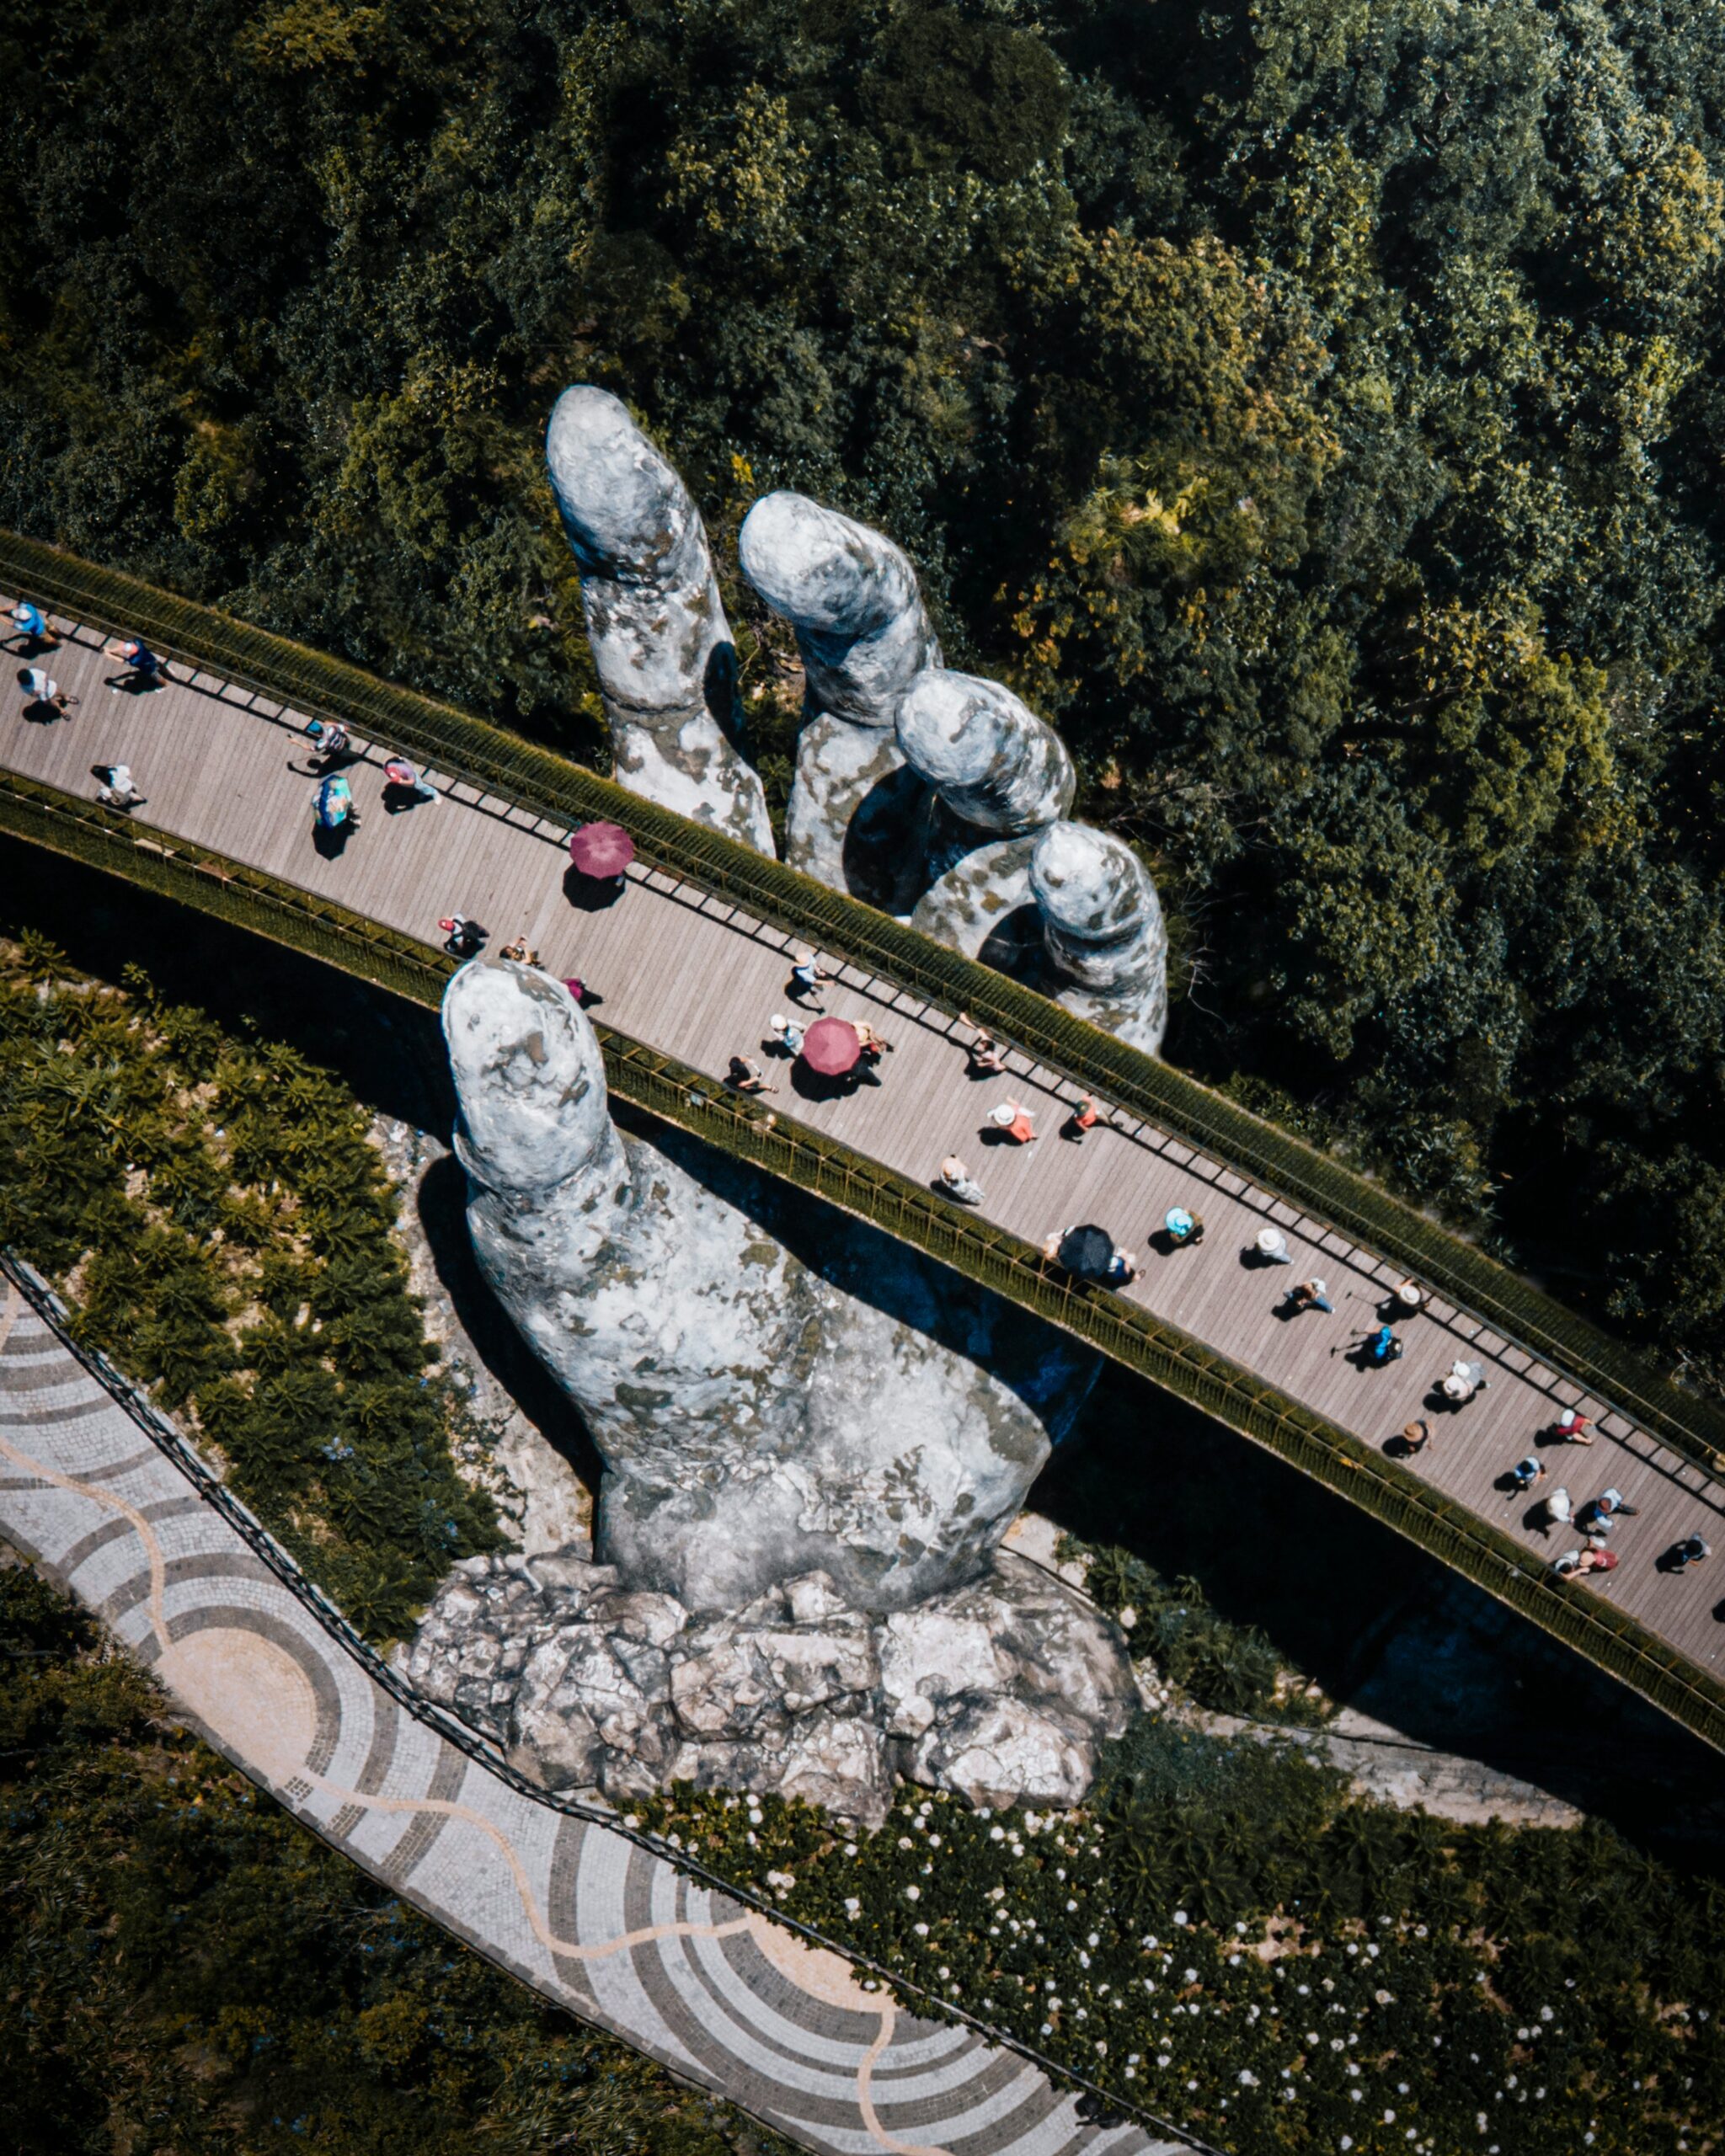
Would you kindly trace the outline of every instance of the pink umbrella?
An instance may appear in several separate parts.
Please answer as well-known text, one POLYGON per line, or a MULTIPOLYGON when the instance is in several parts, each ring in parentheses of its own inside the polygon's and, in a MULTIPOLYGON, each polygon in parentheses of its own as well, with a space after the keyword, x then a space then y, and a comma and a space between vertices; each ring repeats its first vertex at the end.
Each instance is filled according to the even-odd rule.
POLYGON ((586 824, 572 833, 569 847, 574 864, 582 874, 595 878, 613 878, 621 874, 635 856, 635 846, 629 834, 617 824, 601 821, 586 824))
POLYGON ((823 1075, 839 1075, 853 1070, 861 1057, 861 1044, 854 1027, 846 1021, 826 1016, 815 1021, 805 1032, 801 1057, 810 1069, 823 1075))

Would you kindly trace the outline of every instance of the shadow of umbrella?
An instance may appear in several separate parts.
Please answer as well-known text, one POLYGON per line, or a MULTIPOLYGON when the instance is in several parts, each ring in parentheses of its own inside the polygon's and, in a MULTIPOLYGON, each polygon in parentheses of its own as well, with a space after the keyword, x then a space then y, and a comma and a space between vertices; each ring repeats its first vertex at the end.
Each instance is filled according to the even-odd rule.
POLYGON ((1115 1252, 1113 1238, 1101 1226, 1092 1224, 1070 1228, 1060 1241, 1056 1254, 1061 1267, 1079 1278, 1092 1279, 1105 1278, 1115 1252))

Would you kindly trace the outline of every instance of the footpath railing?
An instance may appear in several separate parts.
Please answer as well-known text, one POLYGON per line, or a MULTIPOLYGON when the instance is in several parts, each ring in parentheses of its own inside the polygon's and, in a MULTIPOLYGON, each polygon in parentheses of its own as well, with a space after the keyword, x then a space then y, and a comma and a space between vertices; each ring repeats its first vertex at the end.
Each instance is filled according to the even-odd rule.
MULTIPOLYGON (((1557 1580, 1539 1557, 1386 1455, 1143 1307, 1067 1273, 1032 1246, 792 1118, 735 1094, 651 1047, 595 1022, 612 1092, 647 1113, 883 1229, 1068 1331, 1273 1452, 1365 1510, 1596 1663, 1718 1748, 1725 1751, 1725 1686, 1582 1584, 1557 1580)), ((117 813, 0 771, 0 828, 264 936, 435 1009, 455 963, 442 953, 203 848, 163 842, 117 813)))
MULTIPOLYGON (((0 1248, 0 1275, 13 1286, 60 1343, 354 1662, 405 1712, 531 1804, 613 1833, 701 1885, 760 1913, 862 1972, 913 2010, 969 2026, 992 2044, 1023 2057, 1056 2082, 1094 2099, 1099 2112, 1119 2121, 1135 2121, 1204 2156, 1224 2156, 1215 2146, 1044 2053, 1016 2036, 779 1908, 749 1886, 724 1878, 658 1835, 629 1825, 614 1811, 547 1790, 523 1774, 497 1749, 440 1704, 429 1700, 394 1670, 204 1461, 183 1435, 105 1355, 77 1342, 67 1327, 66 1308, 41 1274, 9 1248, 0 1248)), ((483 1953, 483 1941, 464 1934, 483 1953)))
POLYGON ((337 718, 447 775, 552 820, 624 819, 644 859, 955 1014, 964 1009, 1026 1053, 1188 1143, 1417 1276, 1532 1356, 1554 1364, 1580 1385, 1715 1475, 1725 1473, 1725 1412, 1652 1369, 1639 1354, 1356 1171, 1257 1117, 1168 1064, 1128 1047, 1029 990, 884 915, 473 715, 220 611, 17 534, 0 532, 0 582, 95 627, 135 632, 238 685, 307 714, 337 718))

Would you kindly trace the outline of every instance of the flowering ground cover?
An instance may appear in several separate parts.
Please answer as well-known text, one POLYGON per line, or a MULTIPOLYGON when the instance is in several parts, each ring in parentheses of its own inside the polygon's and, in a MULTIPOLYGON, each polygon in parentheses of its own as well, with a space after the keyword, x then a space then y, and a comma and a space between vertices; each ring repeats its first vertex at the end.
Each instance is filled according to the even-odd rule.
POLYGON ((962 1802, 907 1788, 878 1833, 854 1833, 805 1806, 683 1790, 638 1812, 721 1873, 756 1882, 784 1908, 1111 2088, 1229 2149, 1357 2152, 1357 2156, 1700 2156, 1718 2147, 1725 2110, 1725 1898, 1717 1883, 1674 1874, 1598 1823, 1577 1831, 1462 1827, 1347 1798, 1340 1776, 1284 1745, 1226 1747, 1171 1721, 1144 1721, 1116 1748, 1091 1806, 1072 1815, 971 1812, 962 1802))

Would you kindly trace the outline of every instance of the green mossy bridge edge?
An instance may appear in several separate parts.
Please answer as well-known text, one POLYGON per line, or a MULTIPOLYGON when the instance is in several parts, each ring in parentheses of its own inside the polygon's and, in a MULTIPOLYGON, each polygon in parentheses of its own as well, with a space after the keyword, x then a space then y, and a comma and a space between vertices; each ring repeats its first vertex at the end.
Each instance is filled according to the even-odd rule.
MULTIPOLYGON (((1076 1279, 1022 1240, 991 1227, 927 1189, 783 1115, 732 1094, 677 1060, 596 1022, 611 1091, 634 1107, 897 1236, 1067 1331, 1322 1483, 1590 1660, 1719 1750, 1725 1751, 1725 1687, 1581 1584, 1557 1581, 1540 1559, 1381 1454, 1176 1327, 1097 1285, 1076 1279)), ((0 830, 269 939, 432 1010, 457 966, 447 955, 280 880, 187 842, 166 841, 113 810, 0 771, 0 830)))
POLYGON ((1359 1173, 1233 1102, 1171 1065, 1124 1045, 1003 975, 962 957, 897 921, 452 705, 393 683, 217 610, 22 536, 0 530, 0 580, 94 627, 138 633, 242 686, 309 714, 340 719, 436 770, 550 820, 626 820, 644 859, 953 1013, 966 1010, 1024 1051, 1154 1123, 1421 1278, 1536 1358, 1548 1362, 1717 1476, 1725 1475, 1725 1412, 1652 1368, 1641 1355, 1359 1173))

